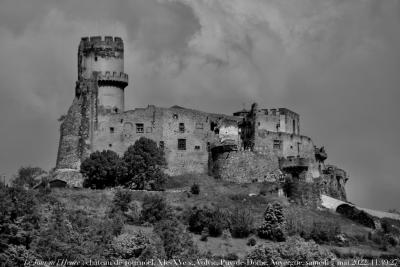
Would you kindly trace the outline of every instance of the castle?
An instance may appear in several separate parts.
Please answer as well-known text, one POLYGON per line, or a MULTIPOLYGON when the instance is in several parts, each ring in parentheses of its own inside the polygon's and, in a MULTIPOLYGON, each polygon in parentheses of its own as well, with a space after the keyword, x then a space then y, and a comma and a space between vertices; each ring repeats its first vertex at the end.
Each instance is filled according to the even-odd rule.
POLYGON ((210 173, 214 176, 225 180, 237 182, 267 181, 271 182, 278 181, 284 174, 299 170, 298 175, 307 183, 313 183, 315 179, 323 179, 325 191, 334 191, 338 198, 345 199, 344 185, 347 179, 346 172, 334 166, 325 166, 324 162, 327 157, 324 149, 315 147, 311 138, 300 134, 300 118, 298 114, 285 108, 271 109, 259 108, 257 104, 253 104, 250 110, 242 110, 230 115, 208 113, 178 106, 166 108, 151 106, 124 111, 124 89, 128 84, 128 76, 124 71, 124 46, 121 37, 85 37, 81 39, 78 51, 78 78, 75 89, 75 97, 67 115, 63 117, 60 129, 60 139, 56 167, 57 177, 74 186, 80 186, 82 179, 79 173, 80 163, 93 152, 99 150, 112 150, 121 155, 140 137, 146 137, 155 141, 164 151, 168 165, 166 172, 171 175, 178 175, 186 173, 210 173))

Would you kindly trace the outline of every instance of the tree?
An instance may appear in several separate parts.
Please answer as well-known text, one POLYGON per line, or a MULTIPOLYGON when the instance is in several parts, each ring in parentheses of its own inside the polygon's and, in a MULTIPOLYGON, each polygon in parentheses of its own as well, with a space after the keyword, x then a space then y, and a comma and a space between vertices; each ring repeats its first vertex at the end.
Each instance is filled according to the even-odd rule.
POLYGON ((131 145, 123 155, 124 168, 125 174, 117 181, 122 185, 134 189, 139 189, 162 190, 165 180, 165 175, 162 171, 162 168, 166 166, 166 162, 163 150, 157 147, 157 145, 153 140, 142 137, 132 145, 131 145))
POLYGON ((163 243, 166 256, 167 259, 178 258, 183 259, 194 258, 197 253, 197 249, 196 249, 190 236, 186 231, 184 226, 175 218, 168 218, 160 221, 154 226, 154 232, 159 235, 163 243))
POLYGON ((122 175, 123 171, 123 165, 121 159, 118 154, 113 151, 109 150, 104 150, 100 152, 98 151, 91 153, 90 157, 84 160, 81 165, 81 172, 85 178, 84 187, 89 187, 99 189, 103 189, 107 187, 112 187, 116 185, 116 180, 122 175))
POLYGON ((258 229, 258 234, 260 238, 269 239, 275 241, 282 242, 280 241, 285 241, 285 218, 281 204, 277 202, 268 204, 264 213, 264 222, 258 229))
POLYGON ((46 171, 45 171, 39 167, 32 167, 29 166, 25 167, 20 167, 17 174, 12 182, 13 186, 20 186, 30 188, 32 188, 39 182, 37 178, 42 175, 46 173, 46 171))

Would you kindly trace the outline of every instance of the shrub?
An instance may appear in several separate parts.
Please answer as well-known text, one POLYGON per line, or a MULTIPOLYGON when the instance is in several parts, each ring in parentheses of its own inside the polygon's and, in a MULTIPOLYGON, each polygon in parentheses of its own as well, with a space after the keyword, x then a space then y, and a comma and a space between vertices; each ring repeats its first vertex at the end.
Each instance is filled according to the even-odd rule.
POLYGON ((132 201, 132 195, 130 191, 129 190, 119 189, 116 192, 112 201, 113 206, 118 210, 124 212, 128 211, 130 202, 132 201))
POLYGON ((175 218, 165 219, 158 222, 154 227, 154 232, 159 235, 163 243, 167 260, 175 257, 183 258, 190 257, 197 253, 192 240, 189 234, 185 230, 184 226, 175 218))
POLYGON ((252 261, 254 262, 259 261, 265 262, 266 266, 275 266, 277 262, 281 261, 282 262, 287 261, 303 263, 299 265, 301 266, 306 265, 306 262, 311 263, 309 262, 317 261, 321 262, 335 259, 335 255, 328 250, 318 245, 313 241, 306 241, 300 237, 294 236, 296 237, 288 237, 287 242, 272 243, 259 245, 252 251, 246 256, 247 262, 252 261))
POLYGON ((166 257, 164 247, 163 241, 161 239, 157 234, 153 233, 151 233, 148 237, 149 243, 140 255, 139 260, 144 261, 154 259, 163 259, 166 257))
POLYGON ((223 258, 226 260, 231 261, 235 261, 239 259, 238 255, 234 253, 229 253, 223 258))
POLYGON ((235 208, 229 215, 228 222, 229 228, 232 235, 232 237, 239 238, 244 238, 248 237, 253 229, 253 225, 254 221, 253 215, 247 210, 242 210, 238 208, 235 208))
POLYGON ((40 182, 37 178, 42 175, 46 173, 44 170, 39 167, 32 167, 28 166, 26 167, 20 167, 17 174, 12 181, 12 186, 17 187, 22 186, 28 188, 32 188, 39 182, 40 182))
POLYGON ((210 209, 206 207, 200 209, 195 207, 191 211, 189 218, 189 231, 197 234, 201 234, 204 229, 206 229, 211 237, 216 237, 221 236, 223 231, 227 226, 226 217, 224 213, 220 209, 216 208, 214 209, 210 209))
POLYGON ((373 216, 370 215, 363 211, 358 209, 355 207, 348 204, 340 204, 336 209, 337 212, 348 218, 365 226, 370 228, 375 229, 375 224, 373 216))
POLYGON ((164 185, 166 177, 160 168, 166 166, 166 162, 163 150, 157 146, 156 142, 150 139, 142 137, 134 143, 134 145, 129 146, 123 156, 123 160, 125 168, 125 174, 118 179, 119 184, 135 189, 140 189, 161 190, 164 185))
POLYGON ((293 206, 285 209, 285 232, 290 236, 299 235, 306 240, 312 239, 318 243, 333 242, 337 243, 338 245, 342 245, 349 241, 342 239, 338 238, 341 233, 340 221, 337 220, 336 216, 325 212, 319 212, 311 211, 299 206, 293 206))
POLYGON ((115 186, 118 178, 122 175, 123 171, 123 166, 120 158, 116 152, 109 150, 104 150, 101 152, 97 151, 90 154, 89 158, 85 159, 81 164, 80 171, 85 178, 83 186, 98 189, 103 189, 107 187, 111 187, 115 186))
POLYGON ((314 240, 315 242, 320 243, 328 242, 332 241, 336 241, 337 237, 341 232, 340 230, 340 226, 334 223, 335 222, 325 221, 314 221, 312 227, 312 229, 310 234, 310 238, 314 240))
POLYGON ((190 191, 191 193, 197 195, 200 193, 200 186, 197 184, 195 183, 191 186, 190 191))
POLYGON ((257 242, 256 241, 254 238, 250 238, 247 243, 248 246, 255 246, 257 242))
POLYGON ((139 231, 132 233, 125 233, 118 236, 113 239, 112 243, 112 247, 117 257, 125 259, 136 258, 140 256, 144 250, 150 243, 148 239, 145 234, 139 231))
POLYGON ((171 217, 171 211, 163 197, 156 195, 147 195, 144 197, 143 204, 141 213, 141 217, 142 221, 143 221, 151 223, 155 223, 161 220, 166 219, 171 217))
POLYGON ((274 204, 269 203, 264 213, 264 222, 258 229, 258 235, 260 238, 269 239, 274 241, 278 241, 280 242, 285 240, 285 219, 282 206, 278 202, 272 203, 274 204))

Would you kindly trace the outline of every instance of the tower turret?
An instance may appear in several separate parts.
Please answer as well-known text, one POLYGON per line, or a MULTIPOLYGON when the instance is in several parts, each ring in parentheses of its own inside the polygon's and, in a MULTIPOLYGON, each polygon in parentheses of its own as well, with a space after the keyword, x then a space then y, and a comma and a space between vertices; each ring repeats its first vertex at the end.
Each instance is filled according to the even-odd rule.
POLYGON ((78 81, 82 81, 86 79, 93 79, 97 80, 97 86, 98 90, 97 95, 97 105, 99 113, 119 113, 124 111, 124 89, 128 84, 128 75, 124 73, 124 47, 122 39, 118 37, 113 38, 109 36, 104 37, 104 39, 100 36, 94 37, 83 37, 80 43, 78 53, 78 81))

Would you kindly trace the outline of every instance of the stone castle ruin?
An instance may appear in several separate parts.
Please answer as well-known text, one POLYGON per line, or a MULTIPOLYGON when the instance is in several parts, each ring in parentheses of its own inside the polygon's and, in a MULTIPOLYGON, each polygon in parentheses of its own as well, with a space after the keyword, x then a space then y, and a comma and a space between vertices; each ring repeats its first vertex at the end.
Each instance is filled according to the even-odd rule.
POLYGON ((75 97, 67 115, 63 117, 60 129, 60 139, 56 167, 56 178, 65 181, 72 186, 80 186, 82 181, 79 171, 81 162, 93 152, 99 150, 112 150, 121 155, 142 136, 154 140, 164 151, 168 165, 166 172, 171 175, 178 175, 186 173, 208 173, 220 179, 241 183, 252 182, 281 182, 288 176, 307 185, 318 183, 323 193, 346 200, 344 185, 348 178, 344 171, 334 166, 324 164, 327 155, 324 149, 315 147, 311 138, 300 134, 300 118, 298 114, 285 108, 273 109, 259 108, 257 104, 253 104, 250 110, 241 110, 232 115, 216 114, 175 106, 167 108, 152 106, 124 111, 124 89, 128 84, 128 76, 124 71, 124 46, 121 38, 105 37, 85 37, 81 39, 78 51, 78 78, 75 88, 75 97))

